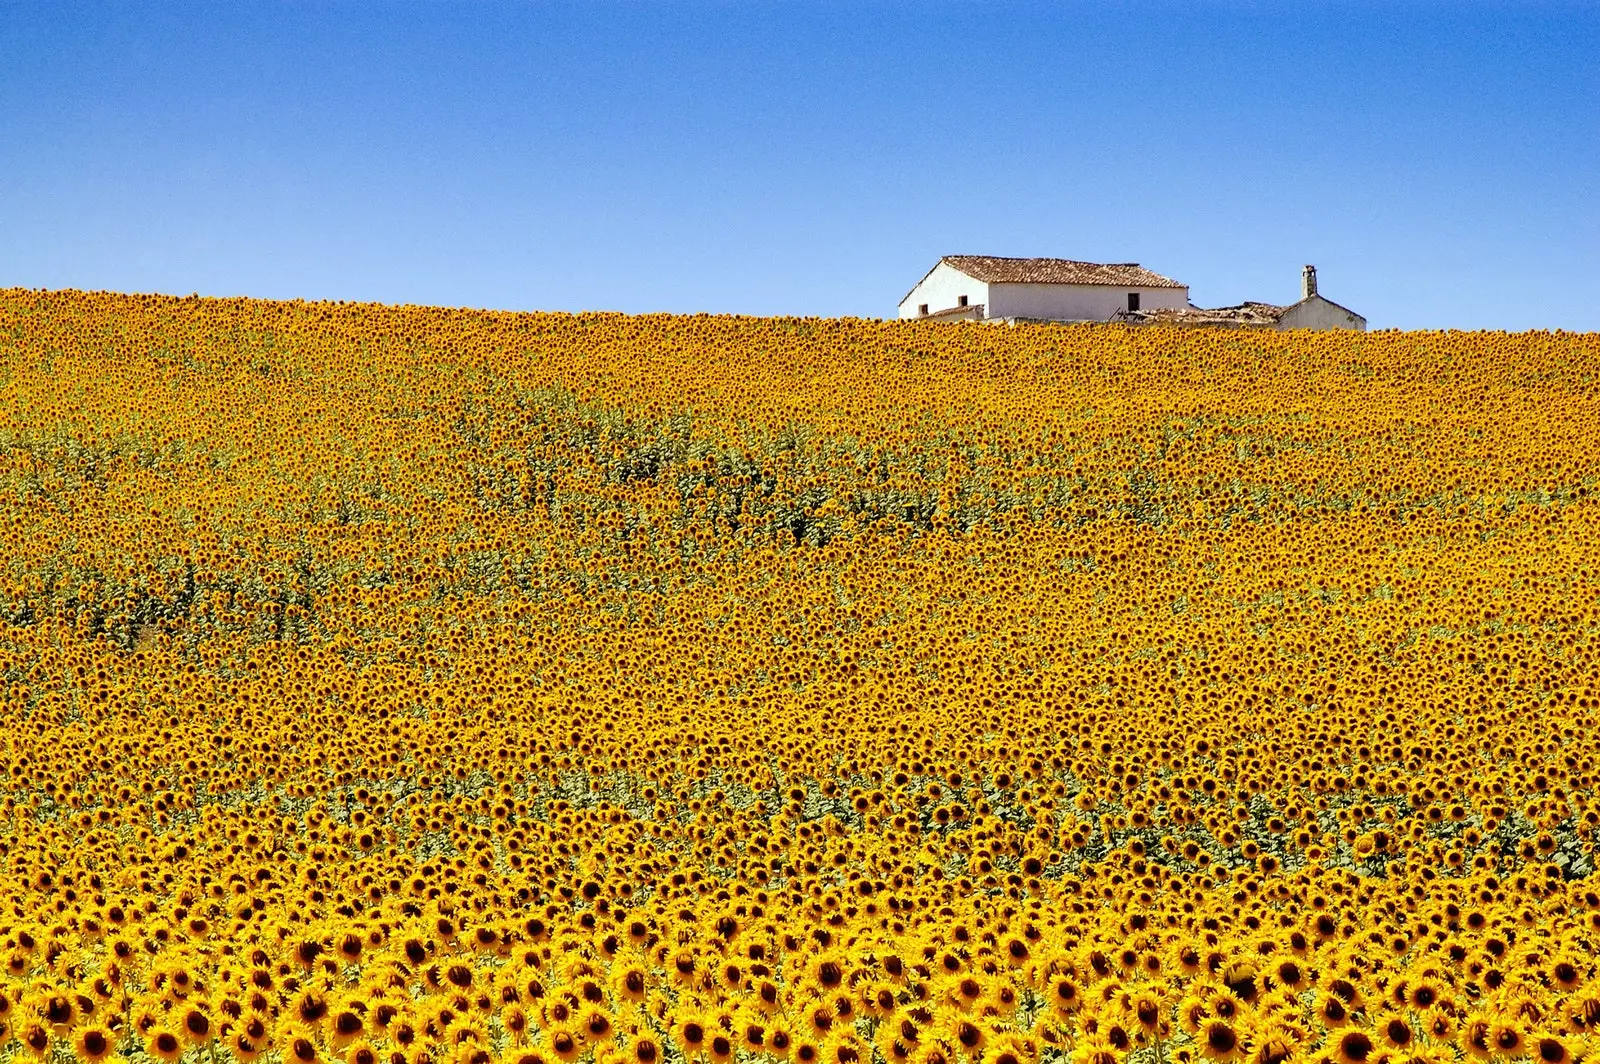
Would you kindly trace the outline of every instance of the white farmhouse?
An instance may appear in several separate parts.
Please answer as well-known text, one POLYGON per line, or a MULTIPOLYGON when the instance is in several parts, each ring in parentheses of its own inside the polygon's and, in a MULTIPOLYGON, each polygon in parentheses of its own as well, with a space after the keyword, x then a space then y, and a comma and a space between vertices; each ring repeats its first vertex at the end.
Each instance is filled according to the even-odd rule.
POLYGON ((1011 258, 969 255, 945 255, 899 303, 900 319, 985 320, 1108 321, 1120 313, 1188 307, 1188 287, 1133 263, 1101 264, 1050 258, 1011 258))

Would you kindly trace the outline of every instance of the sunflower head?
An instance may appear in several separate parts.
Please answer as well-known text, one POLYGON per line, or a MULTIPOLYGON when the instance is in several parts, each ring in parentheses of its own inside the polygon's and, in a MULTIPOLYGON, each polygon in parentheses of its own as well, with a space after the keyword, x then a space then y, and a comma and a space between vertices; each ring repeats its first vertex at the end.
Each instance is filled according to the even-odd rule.
POLYGON ((186 1047, 186 1043, 177 1032, 167 1027, 162 1026, 153 1028, 146 1034, 145 1045, 149 1055, 167 1064, 171 1064, 182 1056, 186 1047))
POLYGON ((1207 1059, 1222 1062, 1238 1060, 1243 1056, 1245 1048, 1243 1035, 1236 1025, 1237 1021, 1218 1017, 1204 1022, 1195 1036, 1196 1043, 1202 1055, 1207 1059))
POLYGON ((111 1055, 115 1049, 115 1040, 110 1031, 99 1025, 92 1025, 80 1029, 74 1041, 74 1046, 78 1060, 86 1060, 97 1064, 111 1055))

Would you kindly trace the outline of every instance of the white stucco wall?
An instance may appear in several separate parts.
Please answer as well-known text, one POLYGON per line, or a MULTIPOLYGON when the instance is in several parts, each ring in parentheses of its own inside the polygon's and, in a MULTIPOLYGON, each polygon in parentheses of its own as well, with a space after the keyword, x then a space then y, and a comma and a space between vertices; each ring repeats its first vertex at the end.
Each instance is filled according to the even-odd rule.
POLYGON ((1188 306, 1188 288, 1163 288, 1049 284, 1018 284, 1007 283, 989 285, 988 317, 1013 317, 1080 320, 1109 320, 1116 313, 1127 309, 1129 292, 1140 293, 1140 309, 1180 309, 1188 306))
POLYGON ((959 296, 967 295, 969 305, 988 304, 989 286, 944 263, 939 263, 899 305, 899 318, 917 318, 919 304, 927 303, 930 313, 959 306, 959 296))
POLYGON ((1318 295, 1314 295, 1286 309, 1278 323, 1278 329, 1303 329, 1326 330, 1341 329, 1366 330, 1366 320, 1361 316, 1347 310, 1318 295))

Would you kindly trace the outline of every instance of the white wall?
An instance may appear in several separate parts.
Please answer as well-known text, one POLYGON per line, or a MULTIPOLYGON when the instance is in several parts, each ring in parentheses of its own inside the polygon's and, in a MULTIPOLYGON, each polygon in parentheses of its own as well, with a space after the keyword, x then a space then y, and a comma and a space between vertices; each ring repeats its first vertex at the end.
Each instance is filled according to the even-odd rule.
POLYGON ((1127 309, 1129 292, 1140 293, 1140 309, 1180 309, 1188 306, 1188 288, 1154 288, 1134 286, 1125 287, 1093 285, 1027 284, 1004 283, 989 285, 988 313, 990 317, 1014 317, 1079 320, 1108 320, 1116 313, 1127 309))
POLYGON ((942 262, 899 304, 899 318, 917 318, 919 304, 927 303, 930 313, 958 306, 960 294, 968 296, 969 305, 988 304, 989 286, 942 262))
POLYGON ((1278 329, 1313 329, 1320 330, 1343 329, 1366 330, 1366 322, 1364 318, 1337 305, 1319 295, 1315 295, 1288 308, 1279 320, 1278 329))

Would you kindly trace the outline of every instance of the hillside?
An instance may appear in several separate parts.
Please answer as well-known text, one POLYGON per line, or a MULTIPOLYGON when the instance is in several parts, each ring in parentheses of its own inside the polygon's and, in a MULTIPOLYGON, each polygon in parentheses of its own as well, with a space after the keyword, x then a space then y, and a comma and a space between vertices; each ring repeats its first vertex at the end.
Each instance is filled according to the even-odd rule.
POLYGON ((1599 1013, 1600 888, 1594 882, 1600 452, 1600 335, 1565 333, 1270 333, 1106 326, 1012 328, 842 320, 546 314, 0 290, 0 767, 6 775, 0 856, 6 1033, 30 1049, 128 1047, 171 1059, 204 1044, 241 1059, 495 1059, 901 1061, 1147 1060, 1454 1059, 1454 1047, 1560 1062, 1581 1053, 1599 1013))

